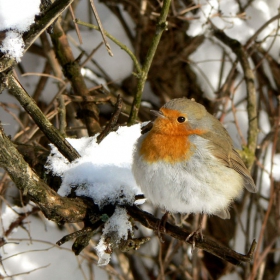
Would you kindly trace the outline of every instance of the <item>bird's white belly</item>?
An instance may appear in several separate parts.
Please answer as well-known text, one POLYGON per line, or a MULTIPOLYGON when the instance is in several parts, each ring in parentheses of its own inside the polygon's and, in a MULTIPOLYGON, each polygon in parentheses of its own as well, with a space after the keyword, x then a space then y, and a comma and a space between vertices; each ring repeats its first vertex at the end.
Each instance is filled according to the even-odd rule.
MULTIPOLYGON (((227 209, 231 201, 238 196, 243 187, 243 179, 237 172, 232 169, 225 166, 209 153, 202 145, 199 151, 195 152, 191 158, 187 162, 171 163, 161 161, 154 163, 150 163, 144 162, 142 156, 140 156, 136 150, 134 154, 134 160, 132 169, 137 183, 140 187, 147 198, 154 204, 166 210, 174 213, 178 212, 183 213, 199 213, 214 214, 222 210, 227 209)), ((203 138, 201 141, 205 141, 203 138)))

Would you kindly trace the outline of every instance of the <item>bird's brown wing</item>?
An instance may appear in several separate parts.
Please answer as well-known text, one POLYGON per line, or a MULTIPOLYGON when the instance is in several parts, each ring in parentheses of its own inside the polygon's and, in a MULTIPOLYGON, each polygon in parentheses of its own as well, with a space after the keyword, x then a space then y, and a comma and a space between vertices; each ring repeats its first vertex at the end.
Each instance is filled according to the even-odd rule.
POLYGON ((249 172, 237 151, 233 148, 232 141, 225 129, 213 132, 208 132, 202 135, 201 136, 209 141, 208 146, 214 156, 220 160, 224 165, 235 170, 237 172, 242 176, 244 180, 244 184, 246 189, 251 192, 256 192, 256 187, 252 178, 249 172))
POLYGON ((257 191, 256 188, 255 184, 250 174, 243 161, 236 150, 233 147, 230 156, 230 161, 232 165, 232 168, 238 172, 240 174, 241 174, 244 180, 245 186, 247 190, 254 193, 257 191))

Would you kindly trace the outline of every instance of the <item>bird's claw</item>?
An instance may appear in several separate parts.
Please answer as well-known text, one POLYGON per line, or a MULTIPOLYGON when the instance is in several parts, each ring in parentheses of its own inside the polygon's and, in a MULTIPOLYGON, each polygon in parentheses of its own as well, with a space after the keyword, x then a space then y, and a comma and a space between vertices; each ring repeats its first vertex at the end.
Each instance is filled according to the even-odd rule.
POLYGON ((157 232, 158 237, 161 243, 164 243, 165 242, 162 236, 162 233, 165 233, 166 231, 165 227, 162 225, 161 221, 160 221, 157 227, 158 227, 157 232))
POLYGON ((168 210, 163 216, 159 222, 158 221, 157 230, 157 234, 161 243, 164 243, 164 241, 162 237, 162 233, 166 233, 166 229, 165 227, 168 217, 168 213, 169 215, 168 210))
POLYGON ((203 229, 199 228, 198 229, 192 232, 187 236, 186 241, 187 242, 191 243, 192 247, 192 253, 194 249, 196 244, 196 240, 203 240, 203 237, 202 230, 203 229), (189 240, 192 239, 191 241, 189 240))

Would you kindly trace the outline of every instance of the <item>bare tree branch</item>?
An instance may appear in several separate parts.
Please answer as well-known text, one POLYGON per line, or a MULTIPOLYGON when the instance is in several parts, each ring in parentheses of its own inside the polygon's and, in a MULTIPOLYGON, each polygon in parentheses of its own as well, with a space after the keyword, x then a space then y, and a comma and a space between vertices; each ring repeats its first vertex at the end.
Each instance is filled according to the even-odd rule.
POLYGON ((58 222, 70 222, 70 223, 82 221, 85 217, 86 213, 86 207, 82 199, 78 198, 68 198, 60 196, 46 184, 44 183, 25 161, 21 155, 10 140, 5 134, 2 127, 0 127, 0 145, 1 149, 0 158, 0 166, 6 170, 18 189, 22 191, 24 195, 28 195, 33 202, 37 204, 48 219, 58 222))
POLYGON ((225 44, 230 47, 237 57, 243 69, 247 92, 247 108, 249 124, 248 137, 248 141, 247 146, 245 152, 247 156, 243 157, 246 161, 248 167, 250 170, 255 160, 255 153, 257 145, 258 128, 257 111, 256 91, 255 84, 255 76, 253 70, 251 69, 246 51, 239 41, 233 39, 227 36, 222 30, 218 29, 212 24, 212 26, 214 29, 214 35, 225 44))
POLYGON ((8 82, 10 91, 13 95, 20 103, 27 113, 31 116, 34 121, 43 132, 50 141, 52 143, 58 148, 62 155, 70 161, 72 161, 80 157, 78 153, 49 121, 38 107, 32 98, 28 94, 24 89, 19 82, 14 76, 11 72, 8 76, 8 82))

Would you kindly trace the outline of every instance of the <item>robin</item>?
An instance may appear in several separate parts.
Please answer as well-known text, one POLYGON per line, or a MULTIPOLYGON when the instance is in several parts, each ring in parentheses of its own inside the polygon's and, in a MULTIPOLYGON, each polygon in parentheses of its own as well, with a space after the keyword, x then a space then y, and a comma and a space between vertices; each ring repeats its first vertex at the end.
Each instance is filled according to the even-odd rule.
POLYGON ((230 203, 239 196, 244 186, 249 192, 256 192, 256 187, 248 170, 237 152, 234 148, 232 140, 226 130, 216 118, 207 112, 204 106, 192 100, 184 98, 170 100, 158 111, 151 111, 157 116, 150 131, 142 135, 137 141, 134 152, 132 170, 137 183, 147 198, 155 205, 171 213, 199 213, 218 216, 223 219, 230 219, 230 214, 228 210, 230 203))

